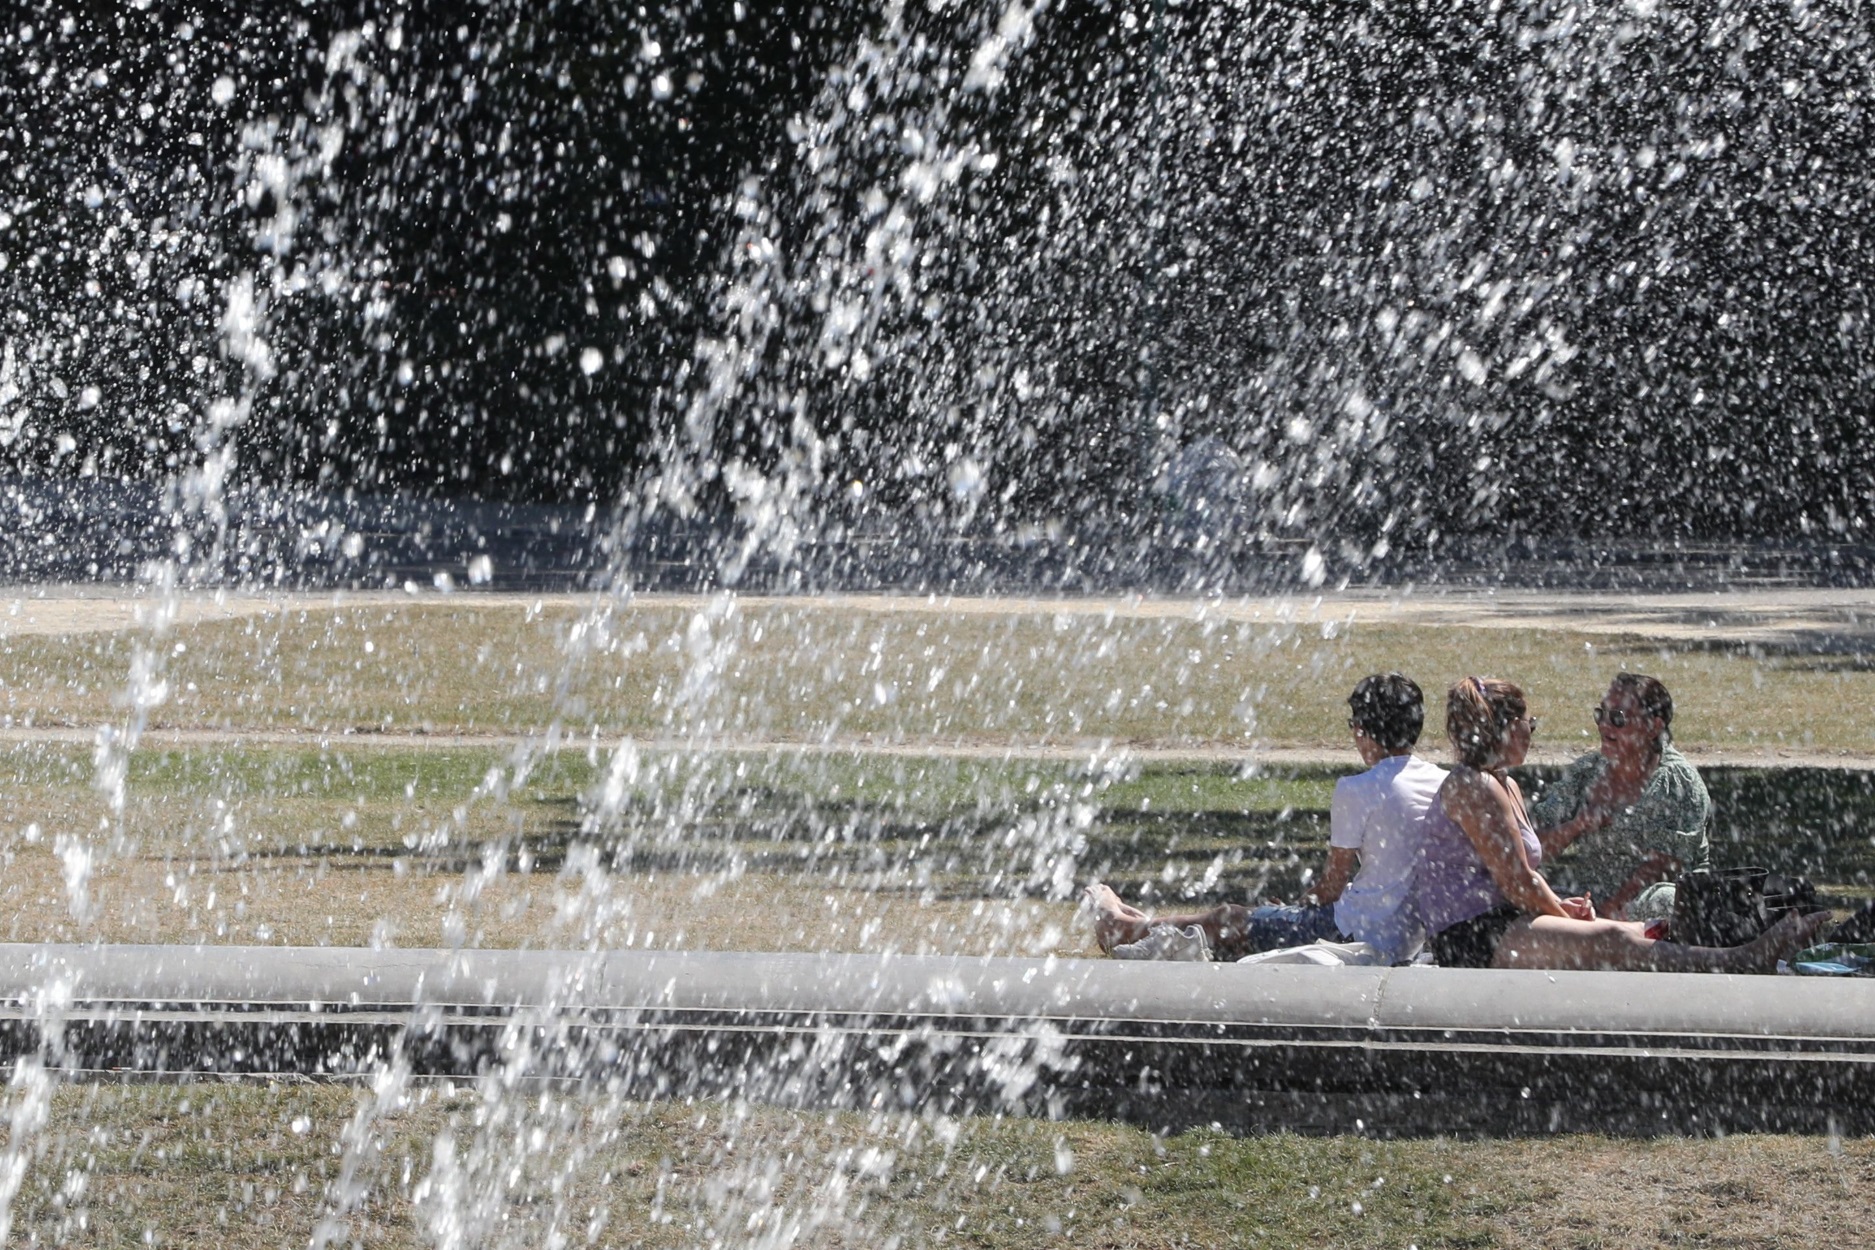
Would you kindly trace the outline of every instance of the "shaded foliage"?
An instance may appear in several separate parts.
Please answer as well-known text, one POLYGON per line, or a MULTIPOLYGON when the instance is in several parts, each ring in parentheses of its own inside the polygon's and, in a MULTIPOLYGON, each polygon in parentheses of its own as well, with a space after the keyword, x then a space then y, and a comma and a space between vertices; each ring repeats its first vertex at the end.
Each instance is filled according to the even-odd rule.
POLYGON ((650 7, 518 4, 30 6, 0 34, 0 207, 8 306, 0 389, 0 460, 16 473, 148 477, 183 472, 226 437, 245 477, 337 490, 610 502, 654 470, 684 463, 695 507, 727 510, 732 467, 796 478, 801 511, 837 528, 913 516, 977 531, 1124 521, 1149 530, 1179 498, 1152 492, 1181 448, 1209 438, 1233 457, 1232 523, 1274 537, 1340 542, 1345 564, 1458 533, 1855 538, 1869 523, 1871 176, 1867 170, 1869 33, 1853 12, 1755 0, 1589 11, 1545 0, 1486 10, 1278 3, 1154 7, 1072 0, 1039 10, 766 3, 650 7))

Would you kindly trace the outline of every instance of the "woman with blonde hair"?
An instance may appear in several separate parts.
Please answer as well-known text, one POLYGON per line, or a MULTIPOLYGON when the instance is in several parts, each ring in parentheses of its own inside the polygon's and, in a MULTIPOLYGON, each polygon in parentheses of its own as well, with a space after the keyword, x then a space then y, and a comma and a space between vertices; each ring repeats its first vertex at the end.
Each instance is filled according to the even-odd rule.
MULTIPOLYGON (((1707 972, 1769 972, 1783 958, 1803 948, 1829 920, 1827 913, 1787 917, 1750 944, 1733 948, 1695 947, 1647 938, 1644 924, 1596 917, 1588 899, 1557 897, 1539 871, 1544 851, 1510 770, 1523 762, 1536 727, 1522 690, 1511 682, 1474 676, 1462 679, 1447 692, 1446 729, 1458 761, 1426 816, 1422 856, 1416 875, 1415 894, 1436 961, 1442 966, 1707 972)), ((1637 769, 1616 771, 1638 777, 1637 769)))

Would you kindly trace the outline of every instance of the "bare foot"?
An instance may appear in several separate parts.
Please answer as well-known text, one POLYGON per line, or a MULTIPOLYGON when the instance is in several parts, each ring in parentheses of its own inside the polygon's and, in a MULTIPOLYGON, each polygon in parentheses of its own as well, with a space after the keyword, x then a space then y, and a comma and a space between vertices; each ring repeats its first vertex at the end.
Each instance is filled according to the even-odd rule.
POLYGON ((1142 910, 1124 902, 1111 888, 1102 883, 1095 883, 1086 889, 1090 899, 1096 900, 1099 907, 1112 909, 1115 913, 1128 919, 1139 921, 1150 921, 1149 915, 1142 910))
POLYGON ((1834 921, 1833 915, 1825 911, 1810 914, 1786 916, 1752 942, 1734 949, 1739 960, 1735 971, 1756 972, 1773 972, 1778 962, 1813 944, 1818 935, 1834 921))
POLYGON ((1149 918, 1138 909, 1125 904, 1111 888, 1102 883, 1095 883, 1085 888, 1084 899, 1092 914, 1095 940, 1103 954, 1110 953, 1113 946, 1142 940, 1150 928, 1149 918))

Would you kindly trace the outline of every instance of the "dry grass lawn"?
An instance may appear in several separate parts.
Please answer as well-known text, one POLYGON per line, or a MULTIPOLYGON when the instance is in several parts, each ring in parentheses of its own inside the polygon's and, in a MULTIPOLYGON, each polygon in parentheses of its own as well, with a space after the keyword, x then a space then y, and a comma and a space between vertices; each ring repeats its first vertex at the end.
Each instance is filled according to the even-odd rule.
MULTIPOLYGON (((1161 746, 1247 745, 1342 748, 1345 689, 1362 673, 1399 668, 1435 692, 1465 672, 1501 673, 1525 684, 1545 722, 1542 746, 1566 752, 1588 742, 1588 712, 1613 672, 1625 667, 1656 673, 1677 692, 1680 740, 1696 748, 1875 755, 1875 668, 1860 652, 1769 650, 1760 645, 1691 646, 1550 627, 1477 629, 1411 625, 1304 626, 1190 617, 889 610, 814 601, 734 601, 701 610, 650 601, 589 615, 571 608, 464 599, 310 609, 175 627, 154 645, 146 691, 152 726, 225 731, 528 733, 556 725, 576 738, 695 736, 815 743, 831 740, 1039 745, 1103 740, 1161 746)), ((0 724, 87 727, 122 721, 138 634, 15 636, 0 642, 0 724)))
POLYGON ((1875 1146, 1784 1137, 1632 1142, 1591 1137, 1514 1141, 1315 1139, 1192 1132, 1161 1139, 1136 1129, 1093 1123, 800 1114, 747 1106, 653 1104, 536 1090, 492 1104, 471 1090, 417 1082, 366 1092, 331 1086, 90 1086, 58 1090, 34 1145, 12 1214, 12 1244, 221 1246, 228 1250, 308 1244, 322 1223, 338 1245, 858 1246, 1295 1247, 1493 1247, 1562 1250, 1633 1246, 1784 1247, 1861 1245, 1875 1211, 1875 1146))
POLYGON ((92 871, 77 915, 62 861, 50 850, 14 855, 0 883, 0 941, 453 948, 634 948, 1046 956, 1096 955, 1089 934, 1075 922, 1074 904, 1026 898, 920 897, 878 893, 846 883, 765 873, 724 879, 712 871, 693 870, 610 884, 597 903, 583 897, 582 883, 550 873, 399 871, 391 864, 358 865, 330 860, 265 859, 225 869, 139 858, 108 859, 92 871))

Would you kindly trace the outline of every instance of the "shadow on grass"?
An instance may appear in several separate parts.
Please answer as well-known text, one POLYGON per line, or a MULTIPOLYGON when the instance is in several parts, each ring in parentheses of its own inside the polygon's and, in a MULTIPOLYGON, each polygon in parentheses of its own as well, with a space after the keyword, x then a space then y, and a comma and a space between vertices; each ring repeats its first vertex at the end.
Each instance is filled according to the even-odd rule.
POLYGON ((1753 865, 1809 877, 1830 894, 1844 900, 1869 898, 1875 871, 1875 774, 1816 768, 1761 769, 1712 767, 1702 771, 1714 803, 1715 815, 1711 836, 1715 861, 1730 865, 1753 865))
MULTIPOLYGON (((564 870, 573 847, 590 844, 614 874, 756 872, 834 878, 849 888, 954 899, 1047 895, 1062 889, 1063 872, 1076 884, 1104 879, 1131 900, 1199 905, 1298 895, 1325 864, 1330 786, 1314 773, 1297 781, 1285 804, 1229 810, 1218 802, 1218 779, 1191 785, 1181 773, 1176 786, 1158 786, 1144 804, 1138 782, 1115 794, 1091 797, 1082 811, 1009 793, 957 795, 923 807, 871 797, 828 798, 810 788, 762 783, 727 789, 697 811, 681 813, 658 800, 629 804, 597 835, 576 793, 565 792, 530 798, 526 833, 426 851, 403 844, 364 846, 336 841, 279 848, 282 856, 318 860, 333 869, 381 870, 396 861, 433 874, 464 873, 499 855, 508 871, 551 874, 564 870), (1173 809, 1174 792, 1186 793, 1190 810, 1173 809)), ((1875 775, 1833 769, 1708 767, 1702 771, 1714 801, 1713 850, 1719 865, 1751 865, 1811 878, 1831 901, 1846 905, 1875 893, 1875 775)), ((1532 793, 1560 770, 1528 767, 1519 778, 1532 793)))
MULTIPOLYGON (((1779 873, 1808 877, 1823 892, 1823 901, 1847 904, 1870 897, 1875 862, 1875 774, 1838 769, 1707 766, 1700 769, 1713 803, 1713 817, 1709 832, 1715 866, 1759 866, 1779 873)), ((1561 772, 1560 768, 1519 769, 1519 781, 1529 790, 1561 772)))
POLYGON ((617 824, 596 835, 573 797, 533 800, 527 833, 429 850, 408 845, 329 841, 288 844, 273 854, 321 863, 335 871, 382 871, 397 863, 434 876, 482 869, 494 855, 511 872, 555 874, 563 870, 574 847, 591 844, 610 873, 755 872, 838 878, 849 887, 947 900, 1041 896, 1059 888, 1052 871, 1060 855, 1073 855, 1075 881, 1105 880, 1148 899, 1240 898, 1274 889, 1296 891, 1325 856, 1328 813, 1318 810, 1164 812, 1098 809, 1084 828, 1051 809, 1020 805, 979 808, 938 818, 904 813, 866 800, 800 800, 800 796, 766 790, 725 794, 704 813, 676 823, 654 806, 627 807, 617 824), (1054 853, 1037 854, 1036 847, 1053 843, 1054 853))

